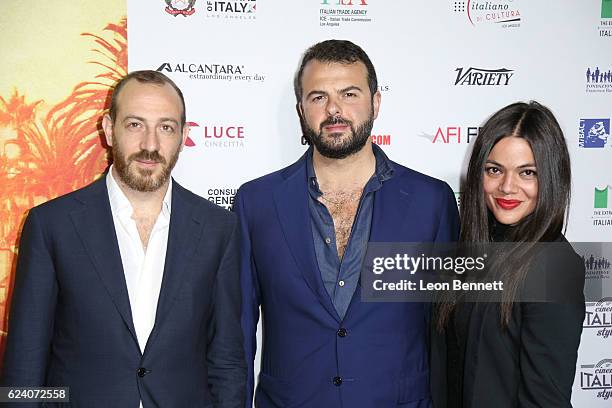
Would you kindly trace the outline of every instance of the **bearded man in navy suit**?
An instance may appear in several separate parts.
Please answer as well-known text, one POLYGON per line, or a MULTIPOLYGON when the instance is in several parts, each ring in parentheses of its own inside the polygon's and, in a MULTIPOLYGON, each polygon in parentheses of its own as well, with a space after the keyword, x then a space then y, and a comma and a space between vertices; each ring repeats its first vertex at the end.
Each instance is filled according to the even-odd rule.
POLYGON ((71 407, 99 408, 120 407, 196 407, 243 408, 246 375, 240 323, 240 294, 238 252, 239 233, 237 217, 180 186, 169 178, 189 131, 185 124, 185 103, 180 89, 166 76, 154 71, 137 71, 129 74, 115 86, 109 113, 102 122, 107 144, 112 147, 113 164, 105 176, 86 187, 33 208, 27 218, 21 239, 2 383, 8 386, 69 386, 71 407))
POLYGON ((453 193, 447 184, 392 162, 369 137, 381 103, 374 66, 365 52, 350 41, 329 40, 316 44, 306 51, 295 80, 297 108, 304 133, 312 145, 297 162, 286 168, 245 184, 239 190, 233 207, 241 218, 242 252, 241 281, 243 296, 242 322, 249 375, 246 407, 250 406, 253 393, 254 375, 255 335, 261 306, 264 324, 261 367, 255 401, 257 408, 313 407, 378 408, 402 407, 419 408, 430 406, 427 333, 430 307, 421 303, 367 303, 361 301, 360 272, 368 242, 449 242, 458 237, 458 214, 453 193))

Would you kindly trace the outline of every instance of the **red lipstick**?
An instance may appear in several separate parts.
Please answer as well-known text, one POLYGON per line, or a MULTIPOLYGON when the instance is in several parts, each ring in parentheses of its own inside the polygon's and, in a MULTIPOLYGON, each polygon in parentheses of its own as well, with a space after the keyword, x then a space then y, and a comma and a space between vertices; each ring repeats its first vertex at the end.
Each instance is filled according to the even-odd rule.
POLYGON ((519 200, 511 200, 499 198, 494 199, 500 207, 506 210, 510 210, 516 208, 522 202, 519 200))

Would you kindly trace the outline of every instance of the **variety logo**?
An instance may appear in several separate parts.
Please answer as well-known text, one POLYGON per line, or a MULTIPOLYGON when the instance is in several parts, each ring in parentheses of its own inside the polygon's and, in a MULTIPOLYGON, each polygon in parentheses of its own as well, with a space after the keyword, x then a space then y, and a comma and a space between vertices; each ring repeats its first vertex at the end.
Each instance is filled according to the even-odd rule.
POLYGON ((319 0, 319 25, 322 27, 338 27, 347 24, 371 23, 373 20, 369 14, 368 5, 367 0, 319 0))
POLYGON ((245 127, 241 125, 206 125, 202 126, 195 122, 187 122, 189 129, 189 135, 184 146, 190 147, 194 147, 201 144, 208 148, 244 148, 246 135, 245 127))
POLYGON ((256 0, 242 0, 220 1, 210 1, 206 1, 206 17, 245 20, 256 20, 256 0))
POLYGON ((520 27, 521 15, 518 5, 519 0, 492 0, 488 1, 478 0, 468 0, 464 1, 453 1, 453 11, 458 14, 464 16, 469 23, 473 26, 488 25, 497 25, 503 28, 513 28, 520 27))
POLYGON ((495 69, 485 69, 470 67, 466 69, 463 66, 455 69, 457 74, 454 86, 507 86, 514 74, 514 70, 510 70, 505 68, 495 69))
POLYGON ((194 7, 196 0, 165 0, 167 7, 164 9, 167 13, 176 17, 179 15, 185 17, 193 15, 196 11, 194 7))
POLYGON ((612 0, 602 0, 601 5, 601 17, 600 24, 598 28, 599 33, 600 37, 605 37, 612 38, 612 0))
POLYGON ((612 359, 604 359, 595 364, 589 365, 581 365, 581 369, 579 373, 580 377, 580 386, 583 391, 592 391, 596 392, 596 397, 605 400, 612 398, 612 359))
POLYGON ((588 148, 603 148, 607 143, 610 133, 610 118, 605 118, 603 119, 581 119, 579 126, 579 147, 588 148))
POLYGON ((595 226, 612 226, 612 201, 609 194, 612 189, 609 185, 604 188, 600 189, 596 187, 594 190, 594 201, 593 224, 595 226))
POLYGON ((228 188, 222 187, 220 188, 212 188, 208 189, 207 194, 207 199, 215 204, 220 206, 228 210, 232 209, 234 202, 234 198, 238 190, 234 188, 228 188))
POLYGON ((232 64, 212 64, 190 63, 177 63, 163 62, 156 70, 160 72, 182 74, 187 75, 189 79, 206 80, 217 80, 230 82, 234 81, 241 82, 263 83, 265 79, 264 75, 256 73, 251 73, 246 70, 244 65, 232 64))
POLYGON ((586 92, 591 93, 612 92, 612 69, 604 70, 606 69, 600 69, 598 65, 597 67, 588 67, 585 72, 586 76, 586 92))
POLYGON ((432 143, 445 144, 468 144, 476 138, 481 128, 472 126, 468 127, 463 127, 454 125, 450 126, 438 127, 434 134, 422 133, 418 136, 428 140, 432 143))

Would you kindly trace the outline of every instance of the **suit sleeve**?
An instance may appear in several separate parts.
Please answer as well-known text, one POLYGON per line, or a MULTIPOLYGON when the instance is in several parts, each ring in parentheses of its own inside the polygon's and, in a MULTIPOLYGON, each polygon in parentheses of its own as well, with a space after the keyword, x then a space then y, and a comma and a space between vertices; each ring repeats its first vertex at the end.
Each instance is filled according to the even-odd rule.
POLYGON ((240 234, 241 238, 240 271, 242 295, 242 313, 241 322, 244 335, 244 344, 245 356, 248 368, 247 377, 246 400, 245 408, 251 408, 253 403, 254 385, 254 361, 257 348, 256 334, 259 317, 260 294, 255 266, 253 260, 248 218, 241 190, 239 190, 236 196, 233 211, 237 212, 240 222, 241 230, 240 234))
POLYGON ((576 367, 577 355, 585 312, 584 297, 582 293, 584 285, 584 268, 577 256, 560 261, 566 263, 562 271, 571 273, 571 277, 566 273, 556 273, 550 270, 551 265, 546 266, 548 274, 558 281, 562 280, 576 290, 576 295, 571 302, 561 303, 542 302, 521 304, 520 366, 521 374, 518 406, 527 408, 536 407, 571 407, 571 396, 576 367), (568 262, 571 268, 567 268, 568 262))
POLYGON ((455 198, 453 192, 448 184, 444 183, 444 187, 440 204, 440 219, 435 239, 435 242, 456 242, 459 237, 459 216, 455 198))
POLYGON ((7 345, 5 354, 2 386, 45 386, 47 368, 52 342, 55 309, 58 296, 58 287, 52 255, 37 210, 32 209, 25 222, 21 237, 15 278, 15 282, 10 312, 7 345))
POLYGON ((246 366, 244 361, 243 340, 240 324, 240 309, 241 309, 238 256, 239 252, 239 228, 236 219, 233 216, 232 232, 223 255, 217 275, 214 293, 214 302, 211 321, 209 327, 209 339, 207 360, 209 387, 213 400, 215 408, 240 408, 244 407, 246 372, 246 366))

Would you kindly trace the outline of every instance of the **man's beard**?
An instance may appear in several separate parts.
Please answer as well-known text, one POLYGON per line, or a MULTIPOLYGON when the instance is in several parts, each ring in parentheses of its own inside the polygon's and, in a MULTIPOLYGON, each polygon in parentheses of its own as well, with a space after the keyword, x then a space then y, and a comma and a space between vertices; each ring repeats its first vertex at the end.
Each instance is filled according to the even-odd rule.
POLYGON ((332 159, 343 159, 360 151, 365 145, 368 139, 371 135, 371 131, 373 127, 373 113, 370 113, 368 119, 361 124, 355 129, 352 122, 339 116, 329 117, 319 125, 319 131, 318 133, 313 129, 304 121, 304 135, 308 141, 313 144, 319 153, 323 156, 332 159), (326 126, 335 125, 338 124, 349 125, 351 133, 349 138, 342 140, 342 133, 332 133, 327 136, 327 141, 323 136, 323 128, 326 126))
POLYGON ((117 144, 113 144, 112 149, 113 163, 118 175, 122 182, 132 189, 141 192, 154 192, 161 188, 169 179, 172 171, 178 159, 180 149, 177 149, 168 162, 158 151, 152 151, 141 150, 140 152, 133 154, 126 158, 124 154, 117 144), (149 169, 135 168, 133 164, 137 160, 153 161, 162 165, 161 172, 156 178, 153 174, 154 170, 149 169))

